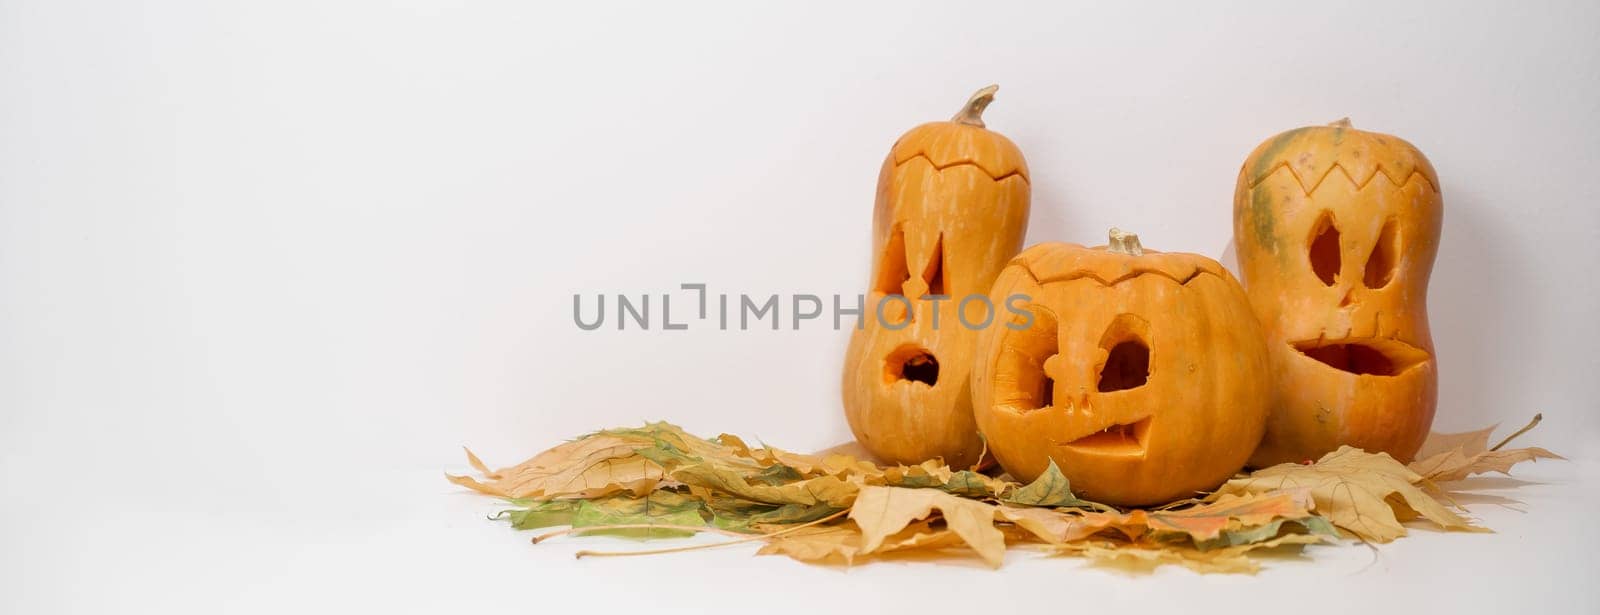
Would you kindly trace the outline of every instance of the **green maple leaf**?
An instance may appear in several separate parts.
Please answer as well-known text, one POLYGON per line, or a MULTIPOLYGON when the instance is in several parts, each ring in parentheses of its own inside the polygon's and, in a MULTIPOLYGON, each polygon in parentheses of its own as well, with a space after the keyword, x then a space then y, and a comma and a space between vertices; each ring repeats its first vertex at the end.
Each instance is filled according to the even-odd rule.
MULTIPOLYGON (((707 522, 701 513, 705 506, 701 499, 671 491, 655 491, 644 497, 619 495, 581 502, 571 519, 570 524, 574 529, 601 526, 651 524, 686 526, 702 526, 707 522)), ((614 535, 635 538, 656 538, 689 536, 695 533, 685 530, 658 528, 622 528, 580 532, 585 535, 614 535)))
POLYGON ((1052 459, 1045 472, 1029 484, 1010 491, 999 499, 1004 502, 1018 505, 1044 507, 1096 508, 1094 503, 1077 498, 1071 491, 1069 482, 1052 459))

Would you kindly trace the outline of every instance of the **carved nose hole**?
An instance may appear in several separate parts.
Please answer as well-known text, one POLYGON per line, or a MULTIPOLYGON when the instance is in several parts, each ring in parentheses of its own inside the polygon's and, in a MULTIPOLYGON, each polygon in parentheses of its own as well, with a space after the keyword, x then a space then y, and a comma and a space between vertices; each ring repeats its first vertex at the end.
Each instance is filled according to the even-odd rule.
POLYGON ((1340 308, 1348 307, 1356 303, 1355 294, 1355 289, 1352 288, 1347 291, 1339 303, 1340 308))
POLYGON ((1394 220, 1389 220, 1385 224, 1373 249, 1367 260, 1364 277, 1364 286, 1374 289, 1385 287, 1392 279, 1398 266, 1398 234, 1394 220))
POLYGON ((1309 244, 1309 259, 1313 272, 1327 286, 1334 285, 1341 267, 1340 236, 1331 212, 1324 211, 1314 226, 1309 244))

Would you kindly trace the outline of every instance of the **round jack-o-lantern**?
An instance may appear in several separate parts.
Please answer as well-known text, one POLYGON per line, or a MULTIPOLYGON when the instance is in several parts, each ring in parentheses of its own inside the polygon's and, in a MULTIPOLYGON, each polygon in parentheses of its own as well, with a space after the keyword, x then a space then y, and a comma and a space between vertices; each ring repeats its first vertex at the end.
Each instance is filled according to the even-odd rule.
POLYGON ((997 88, 993 85, 976 93, 951 121, 922 124, 903 135, 892 148, 880 172, 873 224, 872 284, 864 306, 863 325, 853 332, 845 362, 842 397, 848 421, 859 443, 885 461, 911 464, 939 457, 955 468, 977 464, 983 449, 972 415, 968 379, 978 324, 993 318, 998 306, 987 305, 987 292, 996 275, 1021 248, 1029 211, 1030 189, 1027 166, 1019 149, 1003 135, 986 129, 981 116, 997 88))
POLYGON ((1117 505, 1146 505, 1176 500, 1219 485, 1242 467, 1262 436, 1268 403, 1267 354, 1262 331, 1238 282, 1215 261, 1199 255, 1142 250, 1136 238, 1113 229, 1111 246, 1095 248, 1052 242, 1030 247, 1012 261, 994 283, 992 300, 1021 302, 1027 313, 983 331, 972 376, 975 417, 993 455, 1008 472, 1023 482, 1035 479, 1054 461, 1081 497, 1117 505))
POLYGON ((1426 293, 1442 223, 1442 203, 1436 171, 1418 149, 1398 137, 1352 129, 1346 119, 1332 124, 1291 130, 1267 140, 1248 157, 1239 173, 1234 205, 1234 230, 1243 280, 1252 304, 1265 329, 1274 370, 1274 400, 1266 435, 1251 464, 1257 466, 1314 459, 1343 445, 1387 453, 1404 463, 1411 460, 1429 431, 1437 398, 1437 371, 1426 312, 1426 293))

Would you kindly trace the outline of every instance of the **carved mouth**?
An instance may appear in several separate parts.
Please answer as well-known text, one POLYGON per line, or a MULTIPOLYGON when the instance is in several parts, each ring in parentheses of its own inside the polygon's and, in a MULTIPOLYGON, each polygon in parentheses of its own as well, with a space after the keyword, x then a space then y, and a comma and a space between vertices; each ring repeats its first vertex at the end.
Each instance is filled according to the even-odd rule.
POLYGON ((903 382, 916 386, 932 387, 937 384, 939 375, 939 363, 933 354, 927 350, 914 345, 903 345, 887 355, 885 359, 884 382, 891 385, 903 382))
POLYGON ((1395 376, 1427 361, 1430 357, 1428 352, 1399 340, 1372 338, 1347 338, 1340 340, 1315 340, 1290 343, 1291 347, 1302 354, 1335 369, 1356 375, 1395 376))
POLYGON ((1147 416, 1131 422, 1114 424, 1095 432, 1068 442, 1056 443, 1060 446, 1082 452, 1111 455, 1143 456, 1145 452, 1152 417, 1147 416))

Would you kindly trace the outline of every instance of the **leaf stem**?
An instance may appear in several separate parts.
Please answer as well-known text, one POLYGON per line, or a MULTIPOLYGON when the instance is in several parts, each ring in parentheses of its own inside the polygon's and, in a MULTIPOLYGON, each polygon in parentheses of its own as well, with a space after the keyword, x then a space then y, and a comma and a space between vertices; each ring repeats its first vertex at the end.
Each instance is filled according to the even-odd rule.
POLYGON ((698 526, 667 524, 614 524, 605 525, 574 527, 553 531, 533 537, 530 543, 537 544, 548 539, 579 532, 603 531, 629 529, 656 529, 677 531, 702 532, 713 532, 731 536, 743 537, 748 535, 708 525, 698 526))
POLYGON ((580 558, 592 556, 598 557, 630 556, 664 554, 707 549, 760 540, 764 540, 790 533, 804 528, 821 524, 838 518, 848 513, 850 509, 844 509, 825 517, 778 531, 773 533, 748 536, 735 540, 713 543, 670 548, 632 551, 598 551, 580 550, 574 554, 575 558, 580 558))
POLYGON ((1491 452, 1498 451, 1517 437, 1529 431, 1539 424, 1542 420, 1542 413, 1536 413, 1532 420, 1525 426, 1508 436, 1498 444, 1488 450, 1491 452))

